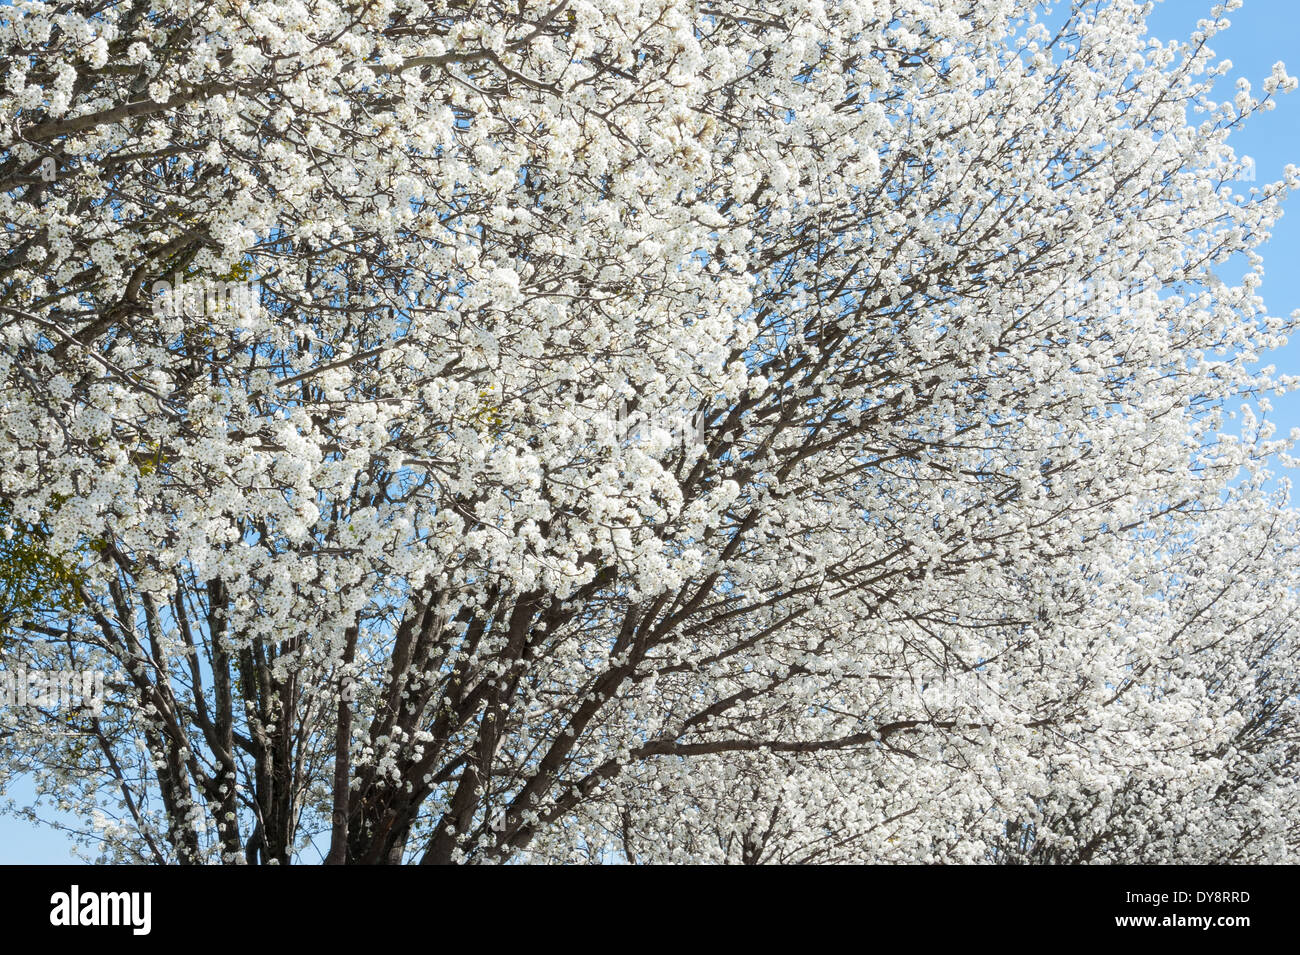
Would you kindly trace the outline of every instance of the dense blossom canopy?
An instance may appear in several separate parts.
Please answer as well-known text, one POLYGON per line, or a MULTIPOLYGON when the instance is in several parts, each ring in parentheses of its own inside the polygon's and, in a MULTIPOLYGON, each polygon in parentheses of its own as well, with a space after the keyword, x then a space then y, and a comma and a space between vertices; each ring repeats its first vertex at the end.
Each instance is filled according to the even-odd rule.
POLYGON ((1117 0, 1049 12, 1028 0, 91 0, 1 7, 0 494, 3 666, 107 673, 103 708, 31 707, 0 713, 0 773, 29 775, 63 807, 94 823, 90 841, 107 860, 205 862, 553 861, 1191 861, 1295 859, 1299 527, 1264 467, 1289 447, 1267 424, 1265 392, 1290 386, 1258 364, 1296 325, 1264 309, 1258 247, 1300 177, 1249 185, 1228 133, 1297 83, 1283 69, 1212 103, 1221 8, 1185 43, 1149 40, 1143 5, 1117 0))

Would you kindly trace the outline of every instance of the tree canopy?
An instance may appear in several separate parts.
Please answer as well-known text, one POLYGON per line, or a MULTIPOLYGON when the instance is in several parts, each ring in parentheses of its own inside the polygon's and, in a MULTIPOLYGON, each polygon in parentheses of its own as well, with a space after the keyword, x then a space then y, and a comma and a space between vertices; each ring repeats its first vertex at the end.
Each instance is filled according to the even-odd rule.
POLYGON ((1081 4, 1050 18, 1030 0, 111 0, 15 3, 1 8, 0 494, 3 666, 106 673, 103 711, 41 707, 0 712, 0 773, 22 774, 88 824, 87 842, 108 861, 292 863, 595 861, 1284 861, 1297 853, 1297 522, 1267 465, 1291 446, 1267 421, 1265 394, 1291 385, 1258 362, 1296 327, 1263 306, 1261 245, 1300 173, 1246 189, 1229 133, 1297 84, 1279 63, 1258 94, 1242 81, 1230 103, 1210 101, 1221 8, 1188 41, 1162 44, 1145 36, 1146 6, 1123 0, 1081 4))

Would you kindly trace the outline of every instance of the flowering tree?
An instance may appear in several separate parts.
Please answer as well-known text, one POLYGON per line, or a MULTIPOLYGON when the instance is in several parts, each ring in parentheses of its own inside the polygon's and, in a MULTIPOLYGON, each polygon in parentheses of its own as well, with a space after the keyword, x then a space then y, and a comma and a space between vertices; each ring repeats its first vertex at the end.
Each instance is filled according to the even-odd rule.
POLYGON ((1053 18, 1021 0, 693 0, 126 0, 57 4, 5 6, 0 189, 7 240, 0 266, 0 502, 9 603, 0 609, 5 666, 107 672, 103 707, 7 710, 2 763, 95 824, 88 836, 111 861, 280 863, 350 863, 538 860, 1196 860, 1294 858, 1297 521, 1266 489, 1265 459, 1290 447, 1239 402, 1288 385, 1255 366, 1295 325, 1263 310, 1258 246, 1300 174, 1242 193, 1228 133, 1295 83, 1278 64, 1258 98, 1243 80, 1232 103, 1208 101, 1221 9, 1185 44, 1147 41, 1142 5, 1114 0, 1053 18))

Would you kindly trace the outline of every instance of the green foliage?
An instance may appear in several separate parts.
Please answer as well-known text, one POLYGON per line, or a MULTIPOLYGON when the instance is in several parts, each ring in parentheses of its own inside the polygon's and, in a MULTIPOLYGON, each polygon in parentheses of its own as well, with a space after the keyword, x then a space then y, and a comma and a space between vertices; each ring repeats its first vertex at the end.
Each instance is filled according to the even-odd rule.
MULTIPOLYGON (((0 498, 0 650, 4 649, 12 624, 37 613, 72 613, 79 607, 78 585, 83 579, 78 567, 81 557, 90 551, 99 552, 105 546, 101 538, 88 539, 70 554, 56 554, 49 548, 49 533, 44 527, 14 520, 12 501, 0 498)), ((156 441, 131 453, 130 459, 142 476, 150 475, 171 460, 156 441)), ((51 506, 56 510, 66 499, 56 495, 51 498, 51 506)))
POLYGON ((170 458, 163 451, 160 442, 152 442, 143 449, 132 452, 129 459, 134 464, 141 475, 146 476, 153 474, 160 466, 169 462, 170 458))
POLYGON ((504 430, 504 419, 501 413, 501 406, 493 401, 493 393, 495 386, 489 385, 479 392, 479 404, 470 414, 470 420, 494 437, 504 430))
POLYGON ((12 513, 12 501, 0 500, 0 564, 0 650, 6 645, 12 624, 33 614, 53 612, 73 612, 78 605, 77 588, 80 578, 75 562, 50 550, 47 531, 42 527, 15 520, 12 513))

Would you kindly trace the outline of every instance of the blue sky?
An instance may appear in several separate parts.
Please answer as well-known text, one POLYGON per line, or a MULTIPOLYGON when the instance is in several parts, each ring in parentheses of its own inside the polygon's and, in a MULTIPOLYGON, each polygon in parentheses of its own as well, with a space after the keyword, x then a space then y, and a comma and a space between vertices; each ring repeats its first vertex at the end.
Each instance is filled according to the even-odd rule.
MULTIPOLYGON (((1211 42, 1216 55, 1233 61, 1233 68, 1217 89, 1218 99, 1229 99, 1235 78, 1244 75, 1258 92, 1276 60, 1286 61, 1290 73, 1300 76, 1300 4, 1293 0, 1246 0, 1244 7, 1228 15, 1233 26, 1211 42)), ((1280 97, 1276 110, 1256 117, 1247 128, 1229 140, 1238 153, 1251 156, 1255 160, 1257 183, 1277 180, 1288 162, 1300 163, 1300 91, 1280 97)), ((1266 276, 1260 291, 1271 313, 1286 314, 1300 307, 1300 195, 1287 202, 1290 212, 1281 218, 1263 252, 1266 276)), ((62 833, 0 815, 0 863, 63 863, 74 861, 70 853, 71 843, 62 833)), ((1150 34, 1163 40, 1187 37, 1196 27, 1196 20, 1208 16, 1213 0, 1163 0, 1150 19, 1150 34)), ((1271 416, 1283 434, 1300 424, 1300 395, 1271 398, 1275 410, 1271 416)), ((1300 340, 1265 359, 1281 372, 1300 375, 1300 340)), ((22 780, 11 781, 5 796, 25 805, 31 798, 31 787, 22 780)))
MULTIPOLYGON (((1233 67, 1217 86, 1215 100, 1230 100, 1237 76, 1247 78, 1258 96, 1274 62, 1283 60, 1291 75, 1300 75, 1300 5, 1293 0, 1245 0, 1242 8, 1226 15, 1232 26, 1209 43, 1219 59, 1231 59, 1233 67)), ((1228 140, 1239 155, 1249 155, 1256 163, 1256 185, 1280 179, 1286 163, 1300 164, 1300 90, 1278 97, 1275 110, 1253 117, 1248 126, 1228 140)), ((1264 281, 1258 290, 1271 314, 1287 315, 1300 307, 1300 194, 1284 202, 1284 214, 1274 228, 1271 239, 1260 251, 1264 259, 1264 281)), ((1187 37, 1214 4, 1208 0, 1163 0, 1148 21, 1150 35, 1163 40, 1187 37)), ((1300 393, 1268 397, 1274 408, 1269 418, 1277 424, 1279 436, 1300 425, 1300 393)), ((1263 357, 1263 364, 1275 364, 1279 373, 1300 375, 1300 336, 1287 347, 1263 357)), ((1277 467, 1278 473, 1296 481, 1300 475, 1277 467)), ((1240 277, 1226 270, 1222 277, 1227 281, 1240 277)))

